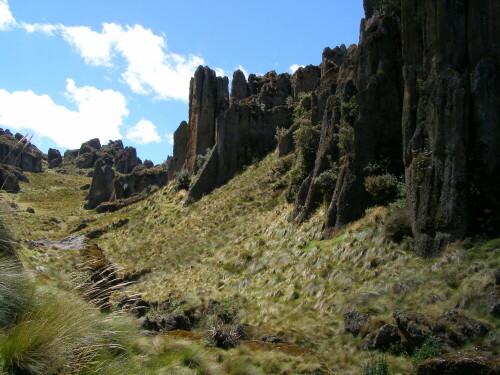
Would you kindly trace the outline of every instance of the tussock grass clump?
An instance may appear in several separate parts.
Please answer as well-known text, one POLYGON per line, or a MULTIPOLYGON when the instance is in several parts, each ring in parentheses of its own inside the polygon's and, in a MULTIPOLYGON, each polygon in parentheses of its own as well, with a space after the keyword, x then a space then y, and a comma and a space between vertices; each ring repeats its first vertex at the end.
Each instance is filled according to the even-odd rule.
POLYGON ((10 257, 0 255, 0 329, 3 328, 12 323, 21 315, 27 304, 32 291, 26 276, 23 271, 19 261, 10 257))

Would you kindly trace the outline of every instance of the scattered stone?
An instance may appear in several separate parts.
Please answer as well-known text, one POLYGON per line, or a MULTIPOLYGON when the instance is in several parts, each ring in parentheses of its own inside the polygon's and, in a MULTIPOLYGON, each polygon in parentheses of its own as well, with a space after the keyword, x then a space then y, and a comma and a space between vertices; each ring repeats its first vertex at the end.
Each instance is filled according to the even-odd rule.
POLYGON ((83 185, 78 189, 82 190, 86 190, 90 189, 91 184, 90 186, 90 184, 86 184, 84 185, 83 185))
POLYGON ((421 346, 428 337, 433 336, 441 340, 443 344, 452 348, 458 348, 462 346, 476 338, 485 336, 489 330, 484 324, 473 319, 464 316, 454 310, 449 311, 443 315, 438 317, 421 313, 409 311, 402 309, 396 309, 393 315, 396 321, 399 330, 403 337, 403 343, 409 352, 412 353, 414 349, 421 346))
POLYGON ((284 343, 285 341, 281 338, 277 336, 273 335, 267 335, 260 338, 259 341, 269 343, 284 343))
POLYGON ((401 337, 399 336, 398 329, 395 325, 390 324, 386 324, 374 333, 370 334, 365 341, 364 348, 367 350, 376 350, 387 351, 392 345, 396 345, 401 342, 401 337))
POLYGON ((32 249, 39 247, 50 246, 63 250, 83 250, 88 249, 89 243, 86 237, 81 235, 74 235, 66 238, 60 241, 51 241, 44 238, 40 240, 34 241, 29 242, 29 248, 32 249))
POLYGON ((82 230, 88 227, 88 224, 86 223, 80 223, 77 227, 73 229, 70 233, 74 233, 82 230))
POLYGON ((417 375, 500 375, 500 356, 492 353, 479 350, 468 350, 464 351, 451 353, 428 359, 417 365, 416 372, 417 375))
POLYGON ((366 322, 369 320, 372 315, 367 312, 360 312, 356 310, 352 310, 344 314, 344 319, 345 331, 352 333, 356 337, 358 336, 366 322))
POLYGON ((35 211, 32 207, 28 207, 26 210, 26 212, 33 214, 35 213, 35 211))

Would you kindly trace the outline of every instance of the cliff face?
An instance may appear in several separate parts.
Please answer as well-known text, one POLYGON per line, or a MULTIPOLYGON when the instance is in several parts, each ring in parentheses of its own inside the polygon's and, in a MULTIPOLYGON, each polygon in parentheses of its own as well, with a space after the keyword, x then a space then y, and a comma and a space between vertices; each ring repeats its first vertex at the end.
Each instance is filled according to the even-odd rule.
POLYGON ((417 252, 424 257, 434 255, 446 244, 462 238, 469 232, 487 232, 499 228, 500 121, 500 85, 499 44, 500 26, 497 21, 500 14, 500 3, 494 0, 439 2, 428 0, 417 1, 403 0, 402 5, 404 79, 403 140, 407 187, 407 204, 415 238, 417 252))
POLYGON ((186 153, 186 159, 184 164, 184 168, 192 172, 196 171, 196 156, 205 154, 207 149, 211 149, 215 142, 215 121, 218 116, 228 108, 229 100, 228 81, 228 77, 217 77, 215 72, 209 68, 200 66, 197 69, 194 76, 191 80, 190 87, 189 104, 189 118, 188 135, 186 153))
POLYGON ((292 75, 270 72, 262 77, 251 74, 247 80, 241 71, 235 71, 229 99, 227 78, 217 77, 213 70, 199 66, 190 85, 189 123, 183 122, 174 134, 174 156, 167 161, 169 180, 183 168, 195 175, 189 194, 190 200, 196 200, 225 183, 256 158, 260 158, 276 147, 276 135, 280 139, 278 147, 280 157, 295 151, 295 169, 301 156, 295 139, 304 129, 319 133, 319 141, 315 140, 312 157, 303 167, 293 194, 295 205, 291 219, 300 225, 326 200, 327 206, 324 236, 328 237, 347 224, 361 217, 369 206, 394 200, 397 192, 382 198, 369 189, 369 181, 386 179, 396 189, 396 179, 405 184, 407 209, 415 239, 417 254, 431 257, 450 243, 472 233, 489 233, 500 227, 500 176, 500 85, 498 36, 500 32, 497 20, 500 15, 500 4, 494 0, 465 1, 401 0, 364 0, 365 18, 361 21, 359 46, 325 48, 320 65, 301 68, 292 75))

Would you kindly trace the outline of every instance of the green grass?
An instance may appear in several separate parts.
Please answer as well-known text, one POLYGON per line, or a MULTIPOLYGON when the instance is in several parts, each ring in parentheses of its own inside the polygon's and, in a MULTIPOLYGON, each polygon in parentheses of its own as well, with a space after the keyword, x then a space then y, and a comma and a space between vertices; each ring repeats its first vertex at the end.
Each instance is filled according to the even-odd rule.
MULTIPOLYGON (((51 239, 61 239, 82 220, 89 220, 89 230, 104 227, 120 219, 129 218, 129 223, 121 228, 109 231, 97 240, 108 258, 128 273, 149 270, 126 293, 140 293, 148 300, 186 300, 187 304, 178 310, 206 305, 210 299, 227 302, 237 309, 237 321, 250 324, 255 338, 267 334, 279 335, 289 342, 313 351, 315 355, 289 365, 289 358, 280 358, 278 365, 264 352, 234 352, 234 363, 245 357, 254 366, 247 370, 269 373, 309 371, 320 361, 323 369, 348 374, 358 374, 373 355, 362 350, 363 341, 344 333, 343 314, 352 309, 370 310, 377 315, 378 323, 394 323, 392 313, 396 307, 436 314, 455 308, 469 316, 480 319, 493 326, 499 321, 486 314, 481 293, 493 280, 492 271, 500 266, 498 254, 500 240, 471 240, 451 246, 438 258, 421 260, 412 253, 412 240, 407 238, 396 244, 385 236, 383 226, 388 214, 386 206, 369 209, 363 218, 347 227, 330 240, 321 240, 321 229, 325 207, 321 207, 304 225, 296 226, 288 221, 293 207, 285 203, 283 189, 287 176, 277 171, 280 161, 272 154, 257 165, 251 166, 227 184, 189 207, 184 205, 185 191, 175 192, 171 186, 162 189, 145 200, 117 212, 99 215, 80 209, 81 205, 78 176, 68 175, 67 179, 73 181, 70 206, 59 211, 55 206, 34 215, 22 214, 19 218, 24 240, 39 238, 43 235, 51 239), (27 231, 29 227, 37 228, 51 215, 59 216, 66 222, 46 231, 27 231)), ((31 257, 32 266, 41 265, 51 270, 49 276, 57 280, 64 278, 75 264, 72 253, 49 249, 24 252, 31 257)), ((388 354, 386 359, 391 373, 407 373, 413 369, 409 358, 388 354)), ((133 356, 135 364, 142 355, 152 369, 159 355, 149 349, 133 356)), ((207 329, 213 322, 208 318, 199 325, 199 330, 207 329)), ((26 201, 24 190, 20 195, 20 202, 26 201)), ((233 367, 228 364, 222 371, 230 372, 233 367)), ((49 181, 39 181, 40 190, 49 181)))

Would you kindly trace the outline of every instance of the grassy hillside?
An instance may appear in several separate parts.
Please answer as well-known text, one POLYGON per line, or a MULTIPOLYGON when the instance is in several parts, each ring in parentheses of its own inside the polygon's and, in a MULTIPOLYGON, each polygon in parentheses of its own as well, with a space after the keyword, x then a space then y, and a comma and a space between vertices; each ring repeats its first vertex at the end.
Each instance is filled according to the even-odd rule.
MULTIPOLYGON (((124 275, 135 275, 136 282, 115 295, 139 293, 148 301, 178 301, 179 311, 193 310, 201 315, 195 332, 203 336, 217 322, 202 313, 211 300, 218 300, 232 318, 229 324, 248 323, 253 337, 276 335, 313 353, 297 355, 277 354, 251 344, 217 355, 256 360, 255 370, 270 373, 301 373, 324 372, 358 374, 365 363, 380 354, 362 350, 363 340, 344 333, 343 314, 352 309, 371 311, 378 317, 372 324, 393 323, 392 312, 398 307, 429 313, 441 314, 453 308, 495 327, 499 322, 485 313, 484 290, 492 281, 492 271, 500 267, 500 240, 468 240, 450 247, 437 259, 422 259, 413 255, 411 238, 396 244, 384 234, 383 227, 391 208, 375 207, 368 210, 364 218, 346 228, 330 240, 320 240, 323 207, 309 221, 299 227, 288 222, 292 207, 284 200, 287 161, 270 154, 266 159, 250 167, 226 185, 192 205, 184 206, 185 191, 176 192, 170 187, 163 188, 143 201, 114 213, 99 214, 81 209, 85 193, 78 187, 90 182, 90 178, 74 173, 63 175, 50 171, 29 175, 31 183, 23 185, 19 195, 0 194, 6 207, 14 200, 21 210, 10 214, 16 236, 23 242, 44 237, 54 240, 62 239, 80 224, 86 223, 88 227, 76 233, 105 228, 103 236, 94 240, 104 251, 107 258, 122 269, 124 275), (111 224, 127 218, 128 224, 113 230, 111 224), (26 207, 35 208, 35 214, 23 212, 26 207)), ((71 252, 53 249, 41 252, 23 247, 31 269, 42 266, 45 277, 54 281, 70 277, 75 263, 71 252)), ((412 367, 410 358, 388 354, 389 368, 395 373, 409 373, 412 367)), ((213 359, 216 354, 202 346, 197 348, 213 359)))

